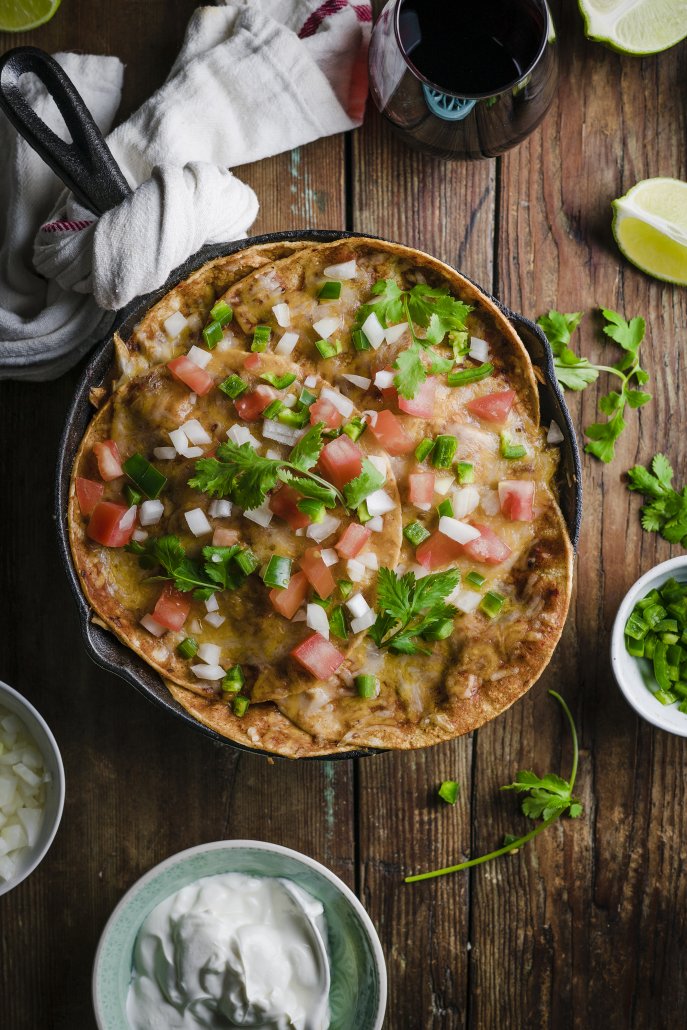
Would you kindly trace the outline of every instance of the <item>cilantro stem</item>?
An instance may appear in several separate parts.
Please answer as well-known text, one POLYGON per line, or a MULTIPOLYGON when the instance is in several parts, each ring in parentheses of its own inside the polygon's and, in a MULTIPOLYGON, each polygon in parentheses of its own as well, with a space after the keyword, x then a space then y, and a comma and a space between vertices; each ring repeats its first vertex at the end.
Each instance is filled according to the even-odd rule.
MULTIPOLYGON (((479 857, 454 865, 425 873, 408 876, 404 878, 404 883, 412 883, 422 881, 457 872, 485 863, 520 848, 546 829, 561 816, 558 812, 538 825, 532 830, 504 846, 479 857)), ((579 747, 576 729, 572 715, 567 704, 561 696, 553 689, 547 692, 557 700, 562 707, 571 730, 573 749, 573 756, 568 784, 571 796, 577 774, 579 757, 579 747)))
POLYGON ((286 461, 279 462, 280 466, 292 470, 301 476, 311 479, 334 494, 341 505, 346 509, 346 503, 342 494, 332 483, 309 470, 303 470, 296 465, 286 461))
POLYGON ((409 309, 409 299, 407 294, 404 294, 403 299, 403 304, 404 310, 410 331, 413 343, 417 343, 424 347, 423 342, 416 336, 413 323, 409 309))

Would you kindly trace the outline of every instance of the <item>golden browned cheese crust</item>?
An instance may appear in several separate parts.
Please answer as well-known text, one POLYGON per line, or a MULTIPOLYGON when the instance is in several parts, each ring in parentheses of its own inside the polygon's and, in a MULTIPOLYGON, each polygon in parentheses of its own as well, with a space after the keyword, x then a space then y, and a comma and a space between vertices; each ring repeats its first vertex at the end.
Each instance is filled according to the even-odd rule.
MULTIPOLYGON (((233 741, 289 757, 319 756, 361 748, 418 748, 469 732, 511 706, 542 673, 562 632, 572 586, 572 548, 555 497, 556 449, 548 446, 540 426, 537 386, 529 358, 514 329, 491 301, 450 267, 407 247, 364 239, 346 239, 330 244, 293 243, 253 247, 206 265, 152 307, 128 340, 117 340, 113 386, 90 424, 74 464, 69 510, 71 550, 86 596, 100 620, 162 675, 172 694, 196 719, 233 741), (190 557, 197 557, 209 538, 198 540, 189 532, 183 513, 198 506, 207 513, 211 498, 188 486, 195 460, 154 461, 153 449, 169 445, 169 432, 195 417, 218 445, 231 426, 244 425, 232 401, 215 388, 199 399, 170 375, 166 362, 198 345, 212 305, 223 296, 235 313, 207 368, 217 384, 234 372, 255 388, 264 373, 294 373, 298 391, 308 376, 350 398, 356 414, 390 407, 376 389, 362 390, 343 377, 351 374, 371 378, 391 366, 408 339, 361 352, 350 346, 351 320, 377 280, 389 278, 407 288, 419 282, 446 289, 473 308, 466 322, 471 334, 486 341, 495 371, 491 378, 455 389, 438 383, 433 417, 424 419, 396 412, 414 443, 446 432, 458 438, 458 458, 473 463, 481 503, 471 517, 487 525, 511 548, 511 556, 499 565, 478 564, 464 555, 452 562, 464 575, 477 568, 486 581, 481 591, 496 590, 508 599, 500 616, 490 620, 479 610, 458 614, 453 635, 432 645, 430 655, 391 655, 378 649, 363 632, 335 644, 346 657, 335 677, 318 683, 288 656, 291 649, 312 631, 275 613, 262 582, 254 575, 241 590, 221 593, 222 626, 208 625, 204 601, 194 601, 184 629, 155 638, 139 622, 152 609, 161 590, 131 553, 92 542, 74 492, 76 476, 99 480, 93 445, 100 440, 115 439, 124 458, 138 451, 167 476, 163 519, 150 532, 177 534, 190 557), (246 715, 238 719, 216 685, 197 678, 175 648, 185 636, 220 646, 224 668, 239 662, 246 670, 251 704, 246 715), (510 436, 527 444, 527 458, 515 463, 501 457, 498 429, 481 423, 465 406, 470 400, 507 388, 517 393, 507 426, 510 436), (291 355, 262 354, 258 370, 243 367, 256 324, 272 326, 272 345, 282 333, 271 310, 276 303, 288 303, 298 342, 291 355), (516 478, 535 480, 535 518, 529 523, 503 518, 498 505, 497 483, 516 478), (343 352, 325 361, 319 356, 312 323, 333 313, 341 318, 343 352), (344 281, 336 303, 317 300, 326 266, 356 261, 356 279, 344 281), (357 697, 352 677, 370 671, 380 679, 380 694, 373 701, 357 697), (170 338, 164 323, 177 310, 187 321, 181 335, 170 338)), ((408 502, 407 475, 420 470, 413 456, 389 457, 368 429, 357 442, 363 452, 386 465, 385 489, 395 506, 384 518, 384 532, 372 534, 367 550, 371 566, 357 586, 372 607, 376 601, 376 566, 412 568, 415 554, 401 530, 419 514, 408 502)), ((287 555, 296 564, 313 541, 295 533, 276 517, 267 531, 237 513, 212 525, 234 529, 265 565, 271 554, 287 555)), ((122 480, 105 485, 105 498, 121 502, 122 480)), ((336 534, 320 546, 330 548, 354 515, 342 512, 336 534)), ((336 578, 347 574, 342 562, 336 578)))

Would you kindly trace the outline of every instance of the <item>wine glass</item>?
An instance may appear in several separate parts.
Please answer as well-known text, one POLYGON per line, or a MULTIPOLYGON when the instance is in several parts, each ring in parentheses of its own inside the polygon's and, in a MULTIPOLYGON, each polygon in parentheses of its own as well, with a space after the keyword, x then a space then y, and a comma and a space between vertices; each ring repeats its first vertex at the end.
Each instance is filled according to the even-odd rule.
POLYGON ((381 13, 372 35, 369 58, 371 94, 375 103, 397 133, 411 146, 448 160, 493 157, 520 143, 541 122, 553 99, 558 77, 558 60, 555 31, 546 0, 484 0, 468 5, 460 0, 389 0, 381 13))

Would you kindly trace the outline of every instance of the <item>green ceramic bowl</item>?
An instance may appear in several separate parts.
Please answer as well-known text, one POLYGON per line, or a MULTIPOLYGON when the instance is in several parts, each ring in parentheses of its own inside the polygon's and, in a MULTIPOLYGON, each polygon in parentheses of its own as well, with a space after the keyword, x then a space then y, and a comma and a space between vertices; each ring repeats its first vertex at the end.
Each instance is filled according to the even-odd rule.
POLYGON ((232 872, 261 876, 289 878, 319 900, 324 906, 328 930, 328 945, 331 959, 330 1030, 381 1030, 385 1013, 387 985, 384 957, 375 928, 358 899, 342 881, 324 866, 301 853, 268 842, 237 840, 204 844, 176 854, 156 866, 132 886, 114 910, 103 931, 95 957, 92 986, 95 1015, 100 1030, 129 1030, 125 1012, 135 938, 144 920, 157 904, 183 887, 202 877, 232 872))

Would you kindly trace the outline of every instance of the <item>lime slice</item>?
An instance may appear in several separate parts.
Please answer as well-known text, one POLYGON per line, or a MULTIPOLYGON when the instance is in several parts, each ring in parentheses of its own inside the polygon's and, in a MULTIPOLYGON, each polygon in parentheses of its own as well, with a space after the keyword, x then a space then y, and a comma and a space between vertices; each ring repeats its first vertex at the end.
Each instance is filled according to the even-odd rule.
POLYGON ((657 278, 679 285, 687 285, 687 182, 669 178, 653 178, 638 182, 624 197, 613 201, 613 233, 620 249, 626 258, 643 271, 657 278))
POLYGON ((590 38, 604 43, 621 52, 642 55, 662 51, 674 45, 687 36, 687 0, 579 0, 579 6, 586 23, 586 35, 590 38))
POLYGON ((60 5, 61 0, 0 0, 0 31, 21 32, 38 27, 51 19, 60 5))

